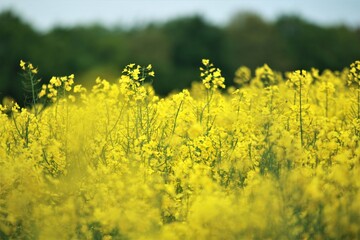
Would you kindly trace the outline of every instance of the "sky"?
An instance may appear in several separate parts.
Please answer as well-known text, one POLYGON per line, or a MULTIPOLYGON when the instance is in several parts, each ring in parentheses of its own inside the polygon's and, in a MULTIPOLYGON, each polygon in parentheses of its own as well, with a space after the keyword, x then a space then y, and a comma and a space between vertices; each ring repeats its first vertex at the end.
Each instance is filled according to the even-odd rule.
POLYGON ((87 24, 100 23, 106 26, 122 26, 129 27, 150 22, 162 22, 182 16, 200 15, 212 23, 222 25, 227 23, 234 14, 243 11, 248 11, 259 13, 264 19, 272 21, 281 15, 295 14, 315 23, 322 25, 344 24, 354 27, 360 27, 360 0, 246 0, 146 0, 134 0, 130 1, 116 0, 64 0, 60 1, 42 0, 0 0, 0 11, 11 9, 37 29, 41 31, 47 31, 56 26, 72 26, 80 24, 87 24))

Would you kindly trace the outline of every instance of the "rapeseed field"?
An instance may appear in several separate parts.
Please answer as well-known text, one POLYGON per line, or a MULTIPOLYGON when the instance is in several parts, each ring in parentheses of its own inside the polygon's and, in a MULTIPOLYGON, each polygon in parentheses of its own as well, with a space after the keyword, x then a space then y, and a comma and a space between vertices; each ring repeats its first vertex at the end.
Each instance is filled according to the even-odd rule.
POLYGON ((31 98, 31 108, 20 107, 16 102, 7 102, 0 106, 0 239, 360 239, 360 61, 356 61, 342 71, 319 71, 315 69, 281 73, 273 71, 267 64, 253 71, 242 65, 235 73, 234 84, 227 78, 227 88, 221 71, 205 58, 200 64, 199 79, 203 82, 194 82, 191 88, 163 97, 157 95, 150 84, 157 78, 152 66, 127 65, 114 84, 98 77, 90 90, 76 84, 75 75, 51 78, 47 84, 41 86, 38 77, 41 72, 29 62, 21 61, 19 70, 31 98))

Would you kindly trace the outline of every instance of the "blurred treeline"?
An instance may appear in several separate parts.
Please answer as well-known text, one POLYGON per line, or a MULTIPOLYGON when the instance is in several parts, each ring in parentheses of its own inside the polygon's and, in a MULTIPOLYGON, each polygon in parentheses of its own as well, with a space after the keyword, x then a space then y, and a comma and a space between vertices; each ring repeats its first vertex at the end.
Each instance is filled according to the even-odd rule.
POLYGON ((202 58, 209 58, 217 67, 221 68, 227 85, 231 85, 235 70, 240 66, 245 65, 253 69, 266 63, 272 68, 279 71, 289 71, 297 69, 308 69, 315 67, 321 70, 327 69, 339 70, 360 58, 360 28, 355 29, 340 25, 328 27, 319 26, 295 16, 283 16, 272 22, 266 22, 260 16, 250 13, 239 13, 225 26, 215 26, 198 16, 179 18, 163 23, 156 23, 130 28, 119 27, 108 28, 98 25, 70 27, 72 28, 57 27, 48 32, 38 32, 11 11, 0 13, 0 99, 9 95, 22 104, 26 96, 22 90, 19 64, 19 60, 31 61, 40 70, 39 75, 45 84, 52 76, 62 76, 74 73, 78 83, 91 86, 97 76, 113 81, 117 79, 125 65, 132 63, 143 65, 151 63, 156 73, 156 77, 153 84, 158 94, 165 95, 173 90, 187 88, 192 81, 199 79, 199 68, 202 58))

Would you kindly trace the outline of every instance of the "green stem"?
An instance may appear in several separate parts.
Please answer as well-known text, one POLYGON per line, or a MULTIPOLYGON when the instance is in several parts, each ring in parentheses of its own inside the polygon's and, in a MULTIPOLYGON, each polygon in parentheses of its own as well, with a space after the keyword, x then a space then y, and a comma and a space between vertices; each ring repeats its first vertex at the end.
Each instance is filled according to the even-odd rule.
POLYGON ((210 91, 211 91, 209 95, 209 90, 208 89, 207 92, 207 101, 206 105, 207 107, 207 122, 206 124, 207 132, 209 131, 211 127, 210 124, 211 120, 210 111, 211 103, 213 96, 214 91, 212 88, 210 91))
POLYGON ((149 102, 146 102, 146 128, 147 141, 149 142, 151 138, 151 130, 150 132, 151 128, 150 130, 151 125, 150 116, 149 102))
POLYGON ((175 130, 177 123, 178 116, 180 112, 181 108, 183 104, 184 100, 182 100, 179 105, 179 106, 175 115, 175 118, 172 131, 172 136, 175 132, 175 130))
POLYGON ((30 71, 29 73, 31 84, 32 94, 33 108, 34 106, 35 116, 39 115, 38 114, 38 112, 36 104, 35 86, 36 83, 34 81, 34 77, 31 73, 30 71))

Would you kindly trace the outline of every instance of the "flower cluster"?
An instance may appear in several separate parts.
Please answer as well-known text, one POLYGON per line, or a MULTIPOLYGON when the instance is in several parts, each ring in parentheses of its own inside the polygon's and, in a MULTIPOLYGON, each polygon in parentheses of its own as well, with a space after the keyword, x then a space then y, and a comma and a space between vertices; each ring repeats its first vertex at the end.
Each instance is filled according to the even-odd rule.
MULTIPOLYGON (((66 95, 66 93, 82 93, 86 92, 86 89, 80 85, 75 85, 74 87, 74 74, 72 74, 68 76, 57 77, 53 76, 50 80, 48 85, 43 84, 41 90, 38 94, 38 98, 42 98, 45 96, 53 102, 55 102, 61 97, 66 95)), ((69 94, 68 97, 71 101, 75 101, 75 97, 74 96, 69 94)))
POLYGON ((350 65, 350 68, 348 76, 348 85, 356 85, 358 88, 360 85, 360 61, 356 61, 350 65))
POLYGON ((263 66, 256 69, 255 74, 255 80, 253 81, 257 81, 260 83, 265 87, 268 87, 273 85, 277 82, 276 81, 275 75, 272 69, 266 64, 263 65, 263 66))
POLYGON ((236 70, 235 75, 234 82, 240 86, 241 86, 245 85, 249 83, 251 79, 251 71, 248 67, 244 66, 241 66, 236 70))
POLYGON ((38 73, 38 69, 34 67, 32 63, 23 61, 24 60, 20 60, 20 65, 21 69, 25 71, 29 71, 34 74, 37 74, 38 73))
POLYGON ((152 65, 150 64, 146 67, 141 67, 143 66, 132 64, 130 64, 126 66, 122 72, 123 74, 123 76, 127 76, 133 81, 131 82, 137 86, 141 86, 140 85, 146 78, 150 77, 154 77, 155 75, 154 71, 152 69, 152 65))
POLYGON ((67 92, 71 91, 71 87, 74 83, 74 76, 73 74, 69 76, 59 77, 52 77, 50 80, 48 85, 44 85, 43 84, 42 89, 39 94, 39 98, 40 98, 46 95, 48 98, 54 100, 52 101, 56 101, 58 95, 58 91, 61 89, 67 91, 67 92))
POLYGON ((225 87, 224 83, 225 79, 221 74, 221 70, 219 68, 215 68, 213 64, 207 59, 203 59, 202 61, 203 67, 200 67, 200 76, 202 80, 202 82, 206 89, 215 89, 219 87, 221 88, 225 88, 225 87))

